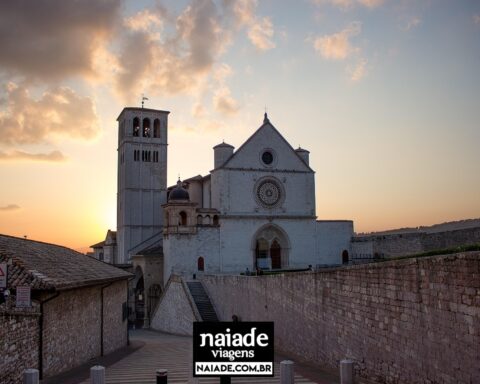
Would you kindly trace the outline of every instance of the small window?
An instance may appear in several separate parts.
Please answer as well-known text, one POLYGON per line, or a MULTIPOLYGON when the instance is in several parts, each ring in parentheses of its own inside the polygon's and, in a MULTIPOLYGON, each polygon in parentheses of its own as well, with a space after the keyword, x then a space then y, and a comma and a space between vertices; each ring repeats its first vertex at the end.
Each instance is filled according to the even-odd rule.
POLYGON ((99 254, 99 259, 100 261, 104 261, 104 254, 105 253, 101 252, 99 254))
POLYGON ((198 271, 204 271, 204 259, 203 257, 199 257, 197 261, 197 267, 198 271))
POLYGON ((154 122, 154 138, 160 138, 160 121, 159 119, 155 119, 154 122))
POLYGON ((214 226, 218 226, 219 224, 219 220, 218 215, 214 215, 213 218, 213 224, 214 226))
POLYGON ((197 215, 197 225, 202 225, 203 223, 203 219, 201 215, 197 215))
POLYGON ((348 264, 349 262, 349 255, 347 250, 344 250, 342 253, 342 264, 348 264))

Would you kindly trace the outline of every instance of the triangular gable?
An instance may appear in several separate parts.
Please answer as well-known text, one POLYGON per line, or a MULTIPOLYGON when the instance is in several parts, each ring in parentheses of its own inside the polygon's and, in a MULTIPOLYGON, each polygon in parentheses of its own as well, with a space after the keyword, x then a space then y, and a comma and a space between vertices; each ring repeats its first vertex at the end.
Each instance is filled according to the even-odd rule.
POLYGON ((267 119, 262 126, 256 130, 220 168, 245 168, 298 171, 303 172, 314 172, 295 151, 293 148, 275 127, 267 119), (265 167, 261 160, 261 155, 265 149, 272 149, 275 155, 275 161, 271 167, 265 167))

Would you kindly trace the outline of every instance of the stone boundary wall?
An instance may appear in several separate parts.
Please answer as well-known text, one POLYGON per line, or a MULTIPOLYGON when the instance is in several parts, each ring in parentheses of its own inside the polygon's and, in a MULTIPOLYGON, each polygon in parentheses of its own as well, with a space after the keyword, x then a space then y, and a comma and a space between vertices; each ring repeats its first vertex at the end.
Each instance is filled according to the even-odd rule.
POLYGON ((123 318, 123 304, 127 302, 128 280, 122 280, 114 283, 104 289, 104 298, 103 311, 104 315, 103 328, 103 354, 108 354, 127 345, 128 333, 127 320, 123 318))
MULTIPOLYGON (((44 304, 43 355, 43 369, 44 377, 52 376, 73 368, 101 355, 102 347, 101 316, 102 310, 102 284, 89 287, 60 291, 58 296, 44 304)), ((103 285, 103 352, 106 354, 127 345, 127 321, 123 319, 122 304, 127 301, 127 281, 123 280, 103 285)))
POLYGON ((189 293, 185 283, 180 276, 175 275, 171 275, 166 287, 163 295, 151 320, 151 328, 157 330, 173 334, 191 336, 193 332, 193 327, 192 325, 194 321, 201 321, 201 318, 189 293))
POLYGON ((8 301, 0 306, 0 383, 5 384, 14 384, 21 383, 23 379, 23 371, 28 368, 38 368, 39 319, 40 313, 38 304, 34 303, 32 308, 19 309, 14 307, 15 303, 14 297, 10 296, 8 301))
POLYGON ((426 233, 428 232, 417 232, 377 235, 356 236, 352 238, 351 246, 353 258, 363 257, 364 258, 372 258, 376 253, 381 257, 392 257, 409 255, 436 250, 461 246, 465 245, 480 244, 480 227, 462 229, 440 232, 426 233), (370 247, 365 247, 366 243, 370 243, 370 247), (371 253, 365 256, 365 252, 371 253), (369 252, 364 250, 369 248, 369 252))
POLYGON ((479 383, 480 374, 480 251, 460 254, 390 261, 365 265, 350 266, 326 271, 254 277, 240 276, 204 276, 203 282, 220 318, 227 322, 234 313, 243 321, 275 321, 275 348, 298 359, 336 370, 342 358, 354 359, 357 376, 379 383, 411 384, 420 383, 479 383))

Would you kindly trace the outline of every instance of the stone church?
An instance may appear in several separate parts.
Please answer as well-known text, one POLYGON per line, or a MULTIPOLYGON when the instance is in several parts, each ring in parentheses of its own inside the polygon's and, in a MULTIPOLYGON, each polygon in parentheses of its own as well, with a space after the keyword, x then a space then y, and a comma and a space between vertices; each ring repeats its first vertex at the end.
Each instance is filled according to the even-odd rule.
POLYGON ((348 220, 317 220, 315 205, 315 173, 309 165, 309 151, 302 148, 294 149, 268 119, 266 113, 260 127, 236 150, 233 146, 223 142, 214 147, 212 170, 205 176, 198 175, 178 182, 175 186, 167 187, 168 111, 143 108, 124 108, 118 118, 118 161, 117 232, 108 231, 106 241, 93 246, 96 256, 114 264, 133 264, 138 291, 145 292, 145 312, 149 311, 147 300, 157 294, 148 290, 161 291, 172 274, 190 278, 204 274, 236 274, 251 271, 259 271, 315 268, 321 265, 338 265, 348 257, 353 230, 353 222, 348 220))

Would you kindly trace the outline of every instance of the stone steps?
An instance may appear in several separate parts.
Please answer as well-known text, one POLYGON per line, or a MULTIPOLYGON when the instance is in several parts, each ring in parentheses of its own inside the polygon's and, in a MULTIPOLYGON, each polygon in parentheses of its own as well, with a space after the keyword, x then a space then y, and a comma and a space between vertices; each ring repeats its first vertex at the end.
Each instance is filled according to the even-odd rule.
POLYGON ((204 288, 201 282, 197 281, 187 282, 187 286, 203 321, 218 321, 218 317, 204 288))

